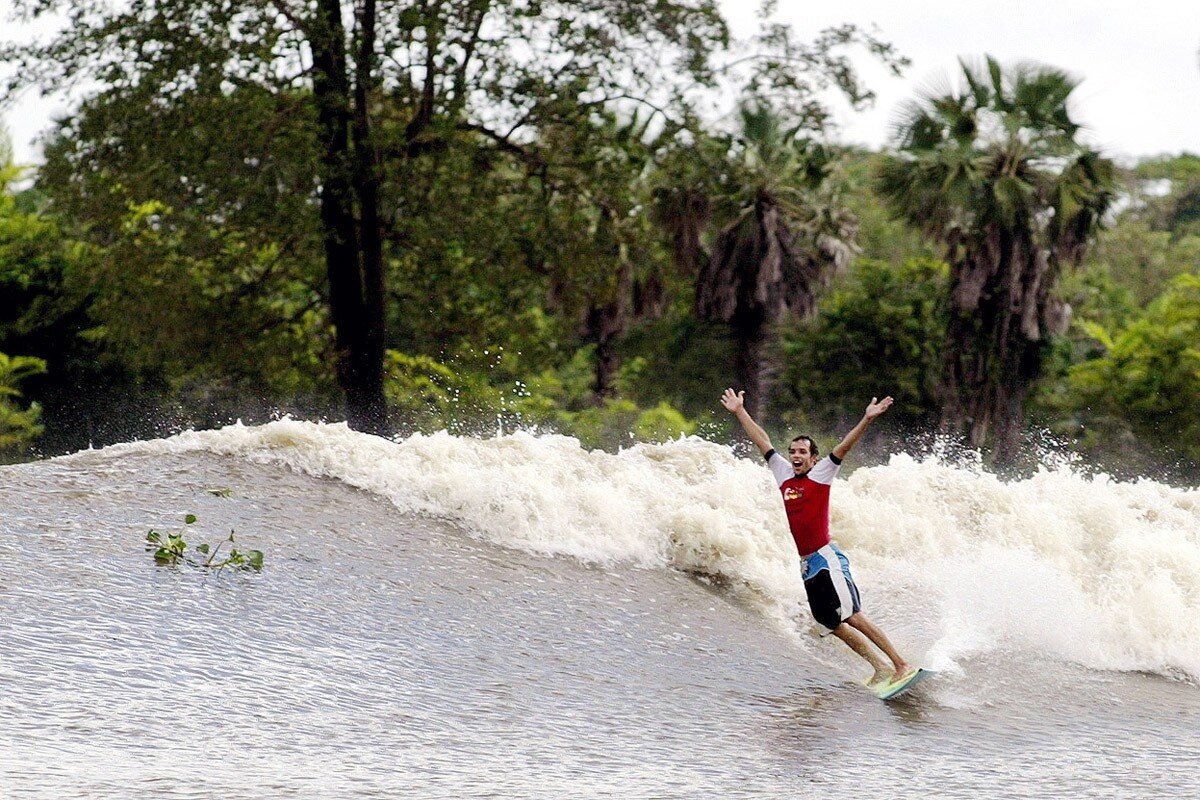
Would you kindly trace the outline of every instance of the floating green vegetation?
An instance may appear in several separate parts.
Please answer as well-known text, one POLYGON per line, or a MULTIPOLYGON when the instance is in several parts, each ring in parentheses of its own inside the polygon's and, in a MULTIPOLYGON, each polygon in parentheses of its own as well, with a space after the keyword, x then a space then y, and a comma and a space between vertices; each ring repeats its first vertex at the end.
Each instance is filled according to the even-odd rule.
POLYGON ((147 550, 152 551, 155 562, 160 565, 175 566, 183 564, 194 567, 218 571, 227 567, 261 572, 263 565, 263 552, 259 550, 240 551, 236 548, 234 530, 230 531, 228 538, 220 542, 214 548, 205 543, 194 546, 193 552, 199 554, 200 558, 193 558, 187 551, 189 546, 184 537, 185 530, 198 520, 195 514, 187 514, 184 519, 185 528, 178 531, 161 532, 151 529, 147 535, 147 550), (225 544, 230 546, 224 558, 217 560, 225 544))

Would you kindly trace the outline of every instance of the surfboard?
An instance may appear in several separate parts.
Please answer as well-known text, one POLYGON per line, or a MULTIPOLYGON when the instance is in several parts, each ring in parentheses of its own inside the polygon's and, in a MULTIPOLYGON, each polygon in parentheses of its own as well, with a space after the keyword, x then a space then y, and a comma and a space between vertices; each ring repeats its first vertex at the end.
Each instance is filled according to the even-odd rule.
POLYGON ((882 700, 894 699, 910 689, 926 677, 936 673, 923 668, 918 668, 900 681, 884 683, 874 687, 870 687, 873 693, 882 700))

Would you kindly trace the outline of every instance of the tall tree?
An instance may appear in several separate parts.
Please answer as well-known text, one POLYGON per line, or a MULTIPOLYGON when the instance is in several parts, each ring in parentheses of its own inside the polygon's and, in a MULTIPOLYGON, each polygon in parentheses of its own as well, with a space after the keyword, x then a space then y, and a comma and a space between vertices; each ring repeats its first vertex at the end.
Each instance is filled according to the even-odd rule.
POLYGON ((555 306, 580 319, 579 332, 584 342, 593 348, 592 404, 599 405, 616 397, 616 381, 620 366, 616 347, 635 322, 662 314, 669 257, 650 218, 642 211, 650 195, 649 177, 662 140, 673 135, 670 128, 655 135, 650 130, 653 117, 635 113, 626 117, 616 114, 592 115, 569 126, 557 126, 538 141, 540 148, 558 153, 557 163, 542 175, 543 188, 547 193, 542 259, 551 277, 551 298, 555 306))
POLYGON ((13 6, 28 19, 62 13, 69 23, 47 42, 9 44, 0 56, 14 64, 15 84, 59 87, 72 81, 94 81, 101 93, 140 100, 140 107, 172 108, 191 99, 197 86, 228 93, 252 87, 270 94, 299 92, 311 98, 311 113, 297 116, 298 123, 314 120, 317 158, 309 167, 309 186, 319 215, 331 321, 335 329, 338 379, 346 395, 348 415, 354 426, 376 431, 383 425, 382 358, 386 341, 385 242, 402 249, 408 218, 437 212, 412 203, 415 194, 404 192, 414 160, 446 150, 464 133, 484 138, 497 150, 524 155, 540 128, 583 106, 646 102, 656 106, 678 102, 692 86, 711 82, 710 54, 723 50, 729 37, 714 0, 645 3, 613 0, 582 4, 563 0, 221 0, 140 0, 116 5, 103 0, 19 0, 13 6))
POLYGON ((725 152, 723 177, 707 193, 692 185, 659 193, 659 213, 671 235, 678 263, 696 262, 695 310, 699 318, 727 323, 737 344, 735 368, 737 384, 746 391, 748 411, 760 419, 778 372, 778 359, 773 350, 777 324, 789 315, 805 318, 815 313, 817 296, 837 268, 847 265, 854 253, 855 221, 840 202, 833 173, 836 154, 810 137, 800 126, 787 129, 781 116, 763 103, 751 102, 740 107, 740 130, 725 152), (704 251, 698 235, 710 214, 720 223, 709 253, 704 251))
POLYGON ((386 408, 383 391, 384 283, 378 196, 378 176, 368 94, 376 85, 376 6, 374 0, 364 0, 356 10, 355 41, 347 45, 342 0, 318 0, 311 16, 296 16, 312 50, 312 90, 317 112, 321 158, 318 173, 323 244, 328 279, 331 316, 335 332, 338 380, 346 395, 347 412, 351 426, 377 433, 385 428, 386 408), (356 49, 354 63, 347 49, 356 49))
POLYGON ((761 417, 777 373, 775 324, 788 315, 808 316, 815 310, 815 296, 837 266, 850 260, 855 222, 838 196, 832 168, 836 158, 820 143, 833 125, 833 105, 843 100, 855 111, 873 103, 874 94, 862 81, 849 52, 861 48, 898 76, 908 63, 892 46, 850 25, 830 26, 810 41, 798 41, 791 27, 771 20, 778 3, 768 0, 762 4, 763 26, 745 51, 722 68, 722 74, 735 75, 733 67, 750 66, 730 87, 744 97, 739 112, 740 130, 731 136, 713 136, 695 130, 664 163, 653 210, 671 243, 676 270, 696 277, 695 310, 700 317, 729 323, 736 343, 735 371, 737 383, 746 390, 748 411, 761 417))
POLYGON ((941 424, 944 430, 965 433, 972 446, 981 447, 993 437, 995 463, 1009 466, 1019 453, 1025 399, 1040 373, 1047 337, 1064 331, 1071 311, 1054 293, 1062 268, 1080 263, 1114 197, 1115 165, 1078 140, 1079 125, 1072 119, 1068 102, 1079 81, 1058 68, 1026 63, 1005 69, 989 56, 980 66, 961 62, 962 86, 950 92, 919 97, 907 106, 895 132, 896 154, 880 166, 877 185, 895 213, 943 243, 950 268, 948 320, 943 352, 945 380, 941 424))

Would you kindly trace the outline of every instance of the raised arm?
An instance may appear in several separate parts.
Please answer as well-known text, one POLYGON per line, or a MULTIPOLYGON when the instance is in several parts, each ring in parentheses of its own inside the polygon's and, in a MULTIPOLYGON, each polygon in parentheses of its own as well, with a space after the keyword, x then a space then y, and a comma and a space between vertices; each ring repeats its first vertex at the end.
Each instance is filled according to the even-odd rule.
POLYGON ((760 450, 763 455, 771 451, 773 447, 768 436, 762 427, 755 422, 744 408, 744 392, 734 392, 731 388, 727 388, 721 398, 721 403, 726 410, 735 415, 750 439, 760 450))
POLYGON ((893 404, 893 398, 889 396, 880 401, 873 397, 865 412, 863 417, 846 435, 842 441, 833 449, 832 453, 839 462, 844 459, 849 452, 861 437, 871 422, 886 411, 893 404))

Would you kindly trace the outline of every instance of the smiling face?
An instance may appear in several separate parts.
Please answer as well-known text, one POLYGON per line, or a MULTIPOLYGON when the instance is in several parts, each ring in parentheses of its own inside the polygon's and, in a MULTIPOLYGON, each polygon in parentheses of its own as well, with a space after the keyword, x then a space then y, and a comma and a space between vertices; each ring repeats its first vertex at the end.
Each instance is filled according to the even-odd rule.
POLYGON ((816 445, 809 436, 801 436, 792 440, 789 446, 789 457, 796 476, 801 476, 808 473, 815 464, 818 458, 816 445))

